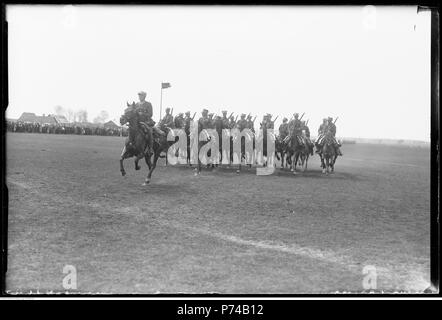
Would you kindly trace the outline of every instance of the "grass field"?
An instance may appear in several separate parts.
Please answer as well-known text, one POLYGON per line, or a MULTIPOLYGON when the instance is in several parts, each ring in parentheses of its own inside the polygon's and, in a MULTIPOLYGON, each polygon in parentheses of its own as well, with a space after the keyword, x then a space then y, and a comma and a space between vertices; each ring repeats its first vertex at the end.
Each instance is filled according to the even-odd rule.
POLYGON ((133 160, 125 160, 127 176, 121 177, 118 161, 124 138, 113 137, 7 133, 7 185, 9 192, 8 259, 7 288, 9 292, 34 292, 65 291, 62 285, 64 265, 74 265, 77 271, 77 293, 221 293, 247 294, 363 292, 364 266, 376 266, 378 292, 420 292, 429 286, 430 268, 430 149, 356 144, 343 146, 344 157, 338 159, 335 173, 328 177, 320 172, 318 155, 310 159, 308 172, 294 176, 288 171, 278 171, 272 176, 257 176, 254 169, 236 175, 234 170, 220 169, 215 172, 204 170, 198 177, 187 167, 165 166, 161 159, 149 186, 141 187, 146 174, 144 160, 140 171, 133 171, 133 160))

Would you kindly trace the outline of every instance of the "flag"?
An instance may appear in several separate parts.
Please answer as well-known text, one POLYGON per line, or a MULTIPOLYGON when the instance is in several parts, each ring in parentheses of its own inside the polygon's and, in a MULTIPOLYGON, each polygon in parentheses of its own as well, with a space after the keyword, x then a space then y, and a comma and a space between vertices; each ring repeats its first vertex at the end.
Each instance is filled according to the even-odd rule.
POLYGON ((170 83, 162 83, 162 89, 168 88, 171 87, 170 83))

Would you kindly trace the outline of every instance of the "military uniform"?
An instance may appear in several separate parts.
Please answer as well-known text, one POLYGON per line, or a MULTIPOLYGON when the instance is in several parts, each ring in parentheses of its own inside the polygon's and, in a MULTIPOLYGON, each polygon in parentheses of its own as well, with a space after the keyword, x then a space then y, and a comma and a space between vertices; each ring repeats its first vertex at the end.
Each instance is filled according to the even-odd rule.
POLYGON ((302 131, 302 122, 296 116, 295 119, 294 119, 290 121, 288 126, 289 128, 289 132, 291 136, 295 135, 297 136, 301 135, 302 131))
POLYGON ((207 115, 207 113, 205 112, 203 112, 203 116, 198 120, 198 133, 205 129, 209 129, 211 126, 211 121, 207 115))
POLYGON ((177 115, 174 120, 174 124, 175 128, 179 129, 183 129, 185 125, 185 121, 183 117, 182 113, 181 113, 177 115))
POLYGON ((166 109, 166 114, 163 118, 159 123, 159 126, 162 131, 166 132, 167 128, 168 127, 173 128, 174 126, 174 120, 173 116, 169 113, 169 108, 166 109))
POLYGON ((282 139, 284 139, 287 135, 288 137, 289 132, 288 123, 286 119, 279 127, 279 134, 281 138, 282 139))
POLYGON ((242 115, 240 120, 238 120, 237 124, 237 128, 241 131, 247 128, 248 123, 246 119, 245 120, 245 115, 242 115))

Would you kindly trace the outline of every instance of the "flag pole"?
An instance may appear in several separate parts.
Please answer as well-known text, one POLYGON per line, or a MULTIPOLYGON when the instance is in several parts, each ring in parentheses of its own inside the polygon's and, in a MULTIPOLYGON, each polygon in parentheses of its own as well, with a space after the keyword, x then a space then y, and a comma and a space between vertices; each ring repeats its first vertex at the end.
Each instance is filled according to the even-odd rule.
POLYGON ((160 117, 159 121, 161 120, 162 114, 162 94, 163 86, 161 82, 161 88, 160 103, 160 117))

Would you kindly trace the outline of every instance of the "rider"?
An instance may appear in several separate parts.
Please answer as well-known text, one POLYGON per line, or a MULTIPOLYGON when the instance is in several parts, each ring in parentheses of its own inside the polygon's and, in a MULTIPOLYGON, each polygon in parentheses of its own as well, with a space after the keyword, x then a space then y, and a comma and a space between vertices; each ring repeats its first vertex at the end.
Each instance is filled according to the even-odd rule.
POLYGON ((267 117, 266 128, 269 129, 274 129, 274 121, 272 121, 272 114, 269 114, 268 112, 267 117))
POLYGON ((167 127, 173 128, 174 126, 174 120, 172 115, 170 112, 170 107, 166 108, 166 115, 160 120, 159 125, 160 129, 165 132, 167 127))
POLYGON ((137 121, 139 126, 145 130, 143 130, 146 134, 148 139, 148 145, 144 153, 153 154, 153 136, 152 129, 155 123, 152 119, 153 112, 151 103, 145 100, 147 93, 141 90, 138 94, 139 98, 139 102, 136 103, 135 108, 136 113, 138 117, 137 121))
POLYGON ((248 122, 246 119, 246 114, 242 113, 244 114, 241 114, 241 118, 237 123, 237 127, 240 131, 240 132, 246 128, 247 128, 248 122))
POLYGON ((232 114, 229 118, 229 127, 227 128, 232 129, 236 127, 236 123, 235 118, 232 114))
POLYGON ((203 109, 202 112, 202 116, 198 121, 198 133, 202 131, 203 129, 207 129, 210 128, 211 124, 211 122, 208 116, 208 111, 207 109, 203 109))
POLYGON ((320 126, 318 130, 318 136, 315 143, 317 147, 316 153, 318 153, 318 155, 321 151, 322 140, 323 138, 328 125, 328 120, 327 118, 323 118, 323 122, 320 126))
POLYGON ((288 126, 289 128, 289 132, 290 136, 297 135, 295 136, 300 136, 302 132, 302 124, 300 118, 299 120, 299 115, 298 113, 294 113, 294 119, 290 121, 288 126))
POLYGON ((229 129, 229 118, 227 118, 227 111, 225 110, 222 111, 223 116, 222 116, 221 120, 222 126, 221 124, 222 129, 229 129))
POLYGON ((281 139, 283 140, 289 134, 288 125, 288 120, 285 116, 283 119, 283 123, 279 126, 279 134, 281 139))
POLYGON ((175 118, 174 120, 174 124, 175 128, 179 129, 183 129, 185 126, 185 121, 183 113, 179 113, 175 118))
POLYGON ((328 123, 325 132, 325 134, 329 134, 332 137, 334 145, 338 155, 342 156, 343 155, 340 149, 340 145, 341 146, 336 139, 336 126, 333 122, 333 118, 331 117, 328 118, 328 123))
POLYGON ((255 130, 254 127, 254 123, 252 119, 252 115, 250 113, 247 117, 247 128, 250 129, 254 134, 255 130))
POLYGON ((302 127, 301 127, 305 134, 306 140, 307 143, 310 150, 310 154, 313 155, 313 144, 310 138, 310 132, 309 128, 306 123, 306 121, 302 121, 302 127))

